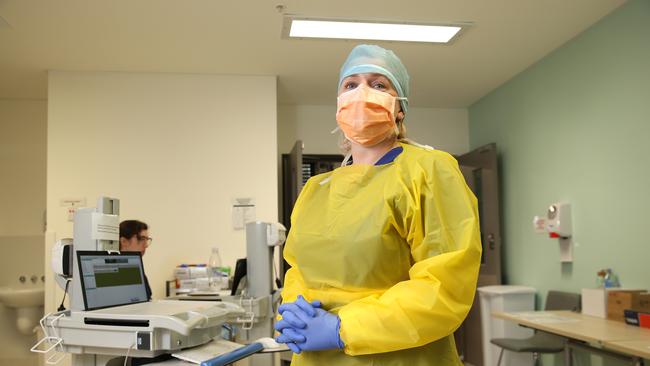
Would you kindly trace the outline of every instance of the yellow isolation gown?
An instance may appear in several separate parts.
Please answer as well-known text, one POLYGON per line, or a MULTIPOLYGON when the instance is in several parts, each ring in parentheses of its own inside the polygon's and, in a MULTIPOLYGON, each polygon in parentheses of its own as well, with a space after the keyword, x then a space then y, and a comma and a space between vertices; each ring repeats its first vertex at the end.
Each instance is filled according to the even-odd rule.
POLYGON ((304 186, 292 213, 292 225, 284 252, 285 258, 292 268, 287 272, 282 297, 284 302, 293 302, 300 293, 309 301, 320 300, 324 309, 337 314, 341 318, 340 335, 345 345, 343 350, 311 351, 292 356, 292 365, 325 365, 332 366, 365 365, 451 366, 462 365, 456 351, 453 333, 462 323, 472 305, 480 264, 481 248, 476 198, 467 186, 455 160, 449 153, 402 144, 404 150, 390 163, 378 166, 355 164, 313 177, 304 186))

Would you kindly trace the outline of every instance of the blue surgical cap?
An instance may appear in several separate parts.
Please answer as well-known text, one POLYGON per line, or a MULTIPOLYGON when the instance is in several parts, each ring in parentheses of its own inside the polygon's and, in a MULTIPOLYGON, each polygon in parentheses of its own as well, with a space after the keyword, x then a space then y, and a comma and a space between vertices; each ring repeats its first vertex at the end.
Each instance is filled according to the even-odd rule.
MULTIPOLYGON (((368 73, 375 73, 383 75, 388 78, 400 97, 408 98, 409 92, 409 75, 404 65, 394 52, 375 45, 357 45, 350 53, 347 58, 340 71, 338 88, 346 77, 357 74, 368 73)), ((408 104, 408 100, 400 100, 402 111, 406 113, 408 104)))

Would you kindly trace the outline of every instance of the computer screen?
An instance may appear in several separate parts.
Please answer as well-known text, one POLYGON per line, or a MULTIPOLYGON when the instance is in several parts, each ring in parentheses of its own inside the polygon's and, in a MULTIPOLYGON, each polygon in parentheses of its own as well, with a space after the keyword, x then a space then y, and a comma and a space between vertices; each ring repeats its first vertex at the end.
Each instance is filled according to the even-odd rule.
POLYGON ((86 310, 90 310, 108 307, 144 302, 148 301, 141 256, 139 252, 122 252, 118 254, 111 254, 101 251, 77 251, 77 258, 81 280, 81 286, 86 310))

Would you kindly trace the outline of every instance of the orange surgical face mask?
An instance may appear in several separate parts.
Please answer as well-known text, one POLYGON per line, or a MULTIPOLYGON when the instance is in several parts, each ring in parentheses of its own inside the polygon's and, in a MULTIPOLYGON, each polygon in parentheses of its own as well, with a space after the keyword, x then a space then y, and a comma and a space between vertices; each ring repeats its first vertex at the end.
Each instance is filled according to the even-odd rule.
POLYGON ((398 98, 386 93, 368 87, 363 84, 355 88, 340 95, 337 99, 337 113, 336 117, 339 127, 343 132, 347 139, 364 146, 373 146, 384 140, 388 135, 390 131, 396 131, 397 127, 395 121, 395 108, 397 101, 405 98, 398 98))

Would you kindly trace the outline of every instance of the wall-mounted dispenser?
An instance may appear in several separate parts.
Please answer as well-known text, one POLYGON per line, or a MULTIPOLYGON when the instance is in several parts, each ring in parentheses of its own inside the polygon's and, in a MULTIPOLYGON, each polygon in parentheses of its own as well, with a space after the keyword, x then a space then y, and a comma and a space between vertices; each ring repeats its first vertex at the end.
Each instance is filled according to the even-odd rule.
POLYGON ((554 203, 549 206, 546 217, 535 216, 533 222, 534 228, 537 233, 543 233, 548 234, 550 238, 556 238, 559 240, 560 248, 561 262, 572 262, 572 245, 571 245, 572 229, 571 205, 567 203, 554 203))
POLYGON ((548 232, 550 238, 556 238, 567 239, 572 236, 571 207, 569 203, 555 203, 550 205, 547 212, 546 229, 548 232))

